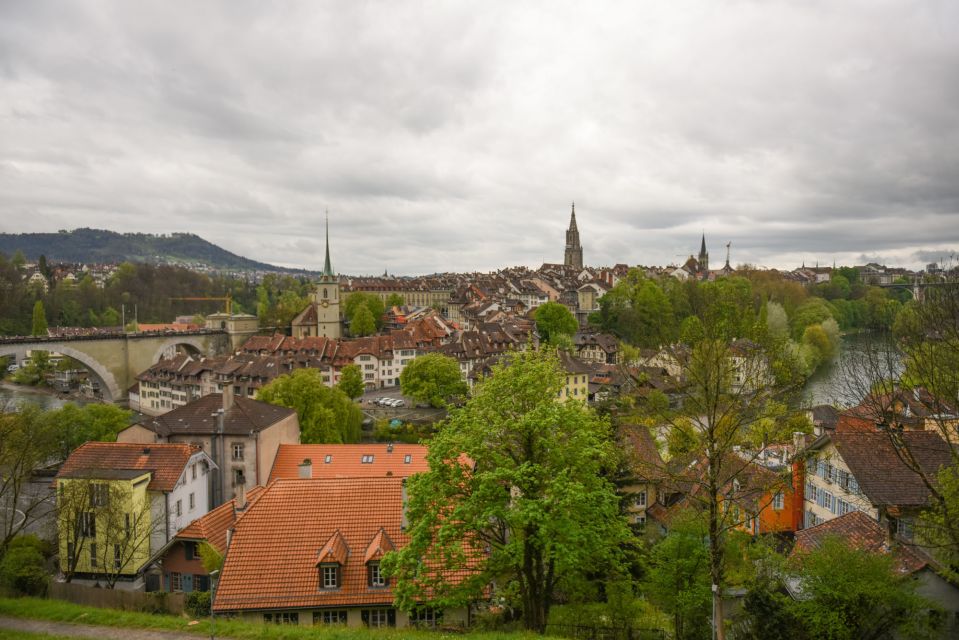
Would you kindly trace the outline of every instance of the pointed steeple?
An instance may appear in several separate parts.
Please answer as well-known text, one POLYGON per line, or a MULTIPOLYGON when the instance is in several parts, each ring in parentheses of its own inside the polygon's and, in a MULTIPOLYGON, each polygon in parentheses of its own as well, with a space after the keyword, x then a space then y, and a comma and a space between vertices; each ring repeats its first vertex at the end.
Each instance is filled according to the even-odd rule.
POLYGON ((326 212, 326 245, 324 269, 321 275, 331 277, 335 275, 332 269, 330 256, 329 237, 329 226, 328 209, 326 212))
POLYGON ((573 231, 574 230, 578 230, 577 228, 575 212, 575 202, 572 202, 571 213, 571 217, 569 230, 573 231))
POLYGON ((705 236, 703 232, 702 239, 700 253, 700 255, 704 255, 707 253, 706 252, 705 236))

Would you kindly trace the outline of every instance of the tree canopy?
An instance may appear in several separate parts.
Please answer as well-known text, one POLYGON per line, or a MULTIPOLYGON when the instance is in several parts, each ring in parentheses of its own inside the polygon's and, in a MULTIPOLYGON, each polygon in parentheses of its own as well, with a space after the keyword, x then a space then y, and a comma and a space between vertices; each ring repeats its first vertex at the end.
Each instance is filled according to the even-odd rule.
POLYGON ((374 325, 374 329, 368 333, 353 335, 369 335, 382 328, 383 318, 385 307, 382 299, 377 295, 360 291, 361 292, 351 292, 346 297, 343 306, 343 314, 347 321, 351 323, 351 333, 353 333, 352 328, 352 322, 360 311, 365 308, 369 313, 374 325))
POLYGON ((365 390, 365 386, 362 372, 358 365, 350 364, 342 368, 340 372, 340 378, 337 384, 337 388, 350 398, 355 399, 361 396, 365 390))
POLYGON ((359 337, 372 335, 376 333, 376 322, 368 307, 364 306, 358 307, 353 315, 349 325, 351 335, 355 337, 359 337))
POLYGON ((400 383, 402 392, 418 401, 438 408, 445 407, 451 398, 466 395, 468 387, 462 378, 459 364, 455 359, 440 353, 429 353, 417 357, 407 364, 400 376, 400 383))
POLYGON ((462 409, 454 410, 431 441, 428 455, 429 471, 409 478, 409 545, 384 559, 384 570, 398 578, 395 594, 398 607, 409 607, 424 600, 444 607, 462 604, 480 596, 495 581, 496 594, 522 613, 525 628, 543 631, 556 593, 577 590, 591 574, 613 576, 621 566, 619 544, 629 536, 613 486, 600 472, 615 461, 609 425, 581 403, 555 401, 565 380, 555 353, 544 350, 512 354, 509 364, 498 364, 462 409), (471 566, 468 577, 453 577, 452 571, 471 566))
POLYGON ((279 377, 260 389, 256 396, 258 400, 294 409, 297 413, 301 431, 301 442, 305 444, 328 443, 349 443, 358 442, 360 438, 363 414, 353 401, 339 389, 330 387, 324 384, 319 370, 304 368, 279 377))
POLYGON ((573 315, 565 305, 550 301, 536 308, 534 316, 537 330, 541 339, 552 344, 562 335, 571 336, 578 330, 579 324, 573 315))

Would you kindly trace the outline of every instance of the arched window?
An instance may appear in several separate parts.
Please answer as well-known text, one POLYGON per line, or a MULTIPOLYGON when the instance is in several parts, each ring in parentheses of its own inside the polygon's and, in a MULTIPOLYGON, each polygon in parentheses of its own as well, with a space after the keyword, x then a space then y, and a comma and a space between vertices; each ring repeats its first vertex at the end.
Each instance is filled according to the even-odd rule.
POLYGON ((324 299, 328 298, 328 291, 325 287, 323 290, 323 296, 322 296, 324 299))

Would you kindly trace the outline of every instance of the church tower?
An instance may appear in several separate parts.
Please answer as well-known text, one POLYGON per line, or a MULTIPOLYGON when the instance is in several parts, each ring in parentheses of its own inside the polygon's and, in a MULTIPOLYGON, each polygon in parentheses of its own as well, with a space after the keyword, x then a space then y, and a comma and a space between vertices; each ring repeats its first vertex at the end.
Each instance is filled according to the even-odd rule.
POLYGON ((581 270, 583 266, 583 250, 580 241, 575 214, 575 202, 572 206, 570 225, 566 233, 566 240, 564 262, 565 265, 574 267, 581 270))
POLYGON ((703 233, 701 247, 698 258, 700 272, 705 275, 708 275, 709 267, 709 256, 706 247, 704 234, 703 233))
POLYGON ((326 222, 326 248, 324 268, 317 285, 315 296, 317 323, 317 335, 332 338, 341 338, 340 309, 340 290, 338 278, 332 269, 330 254, 328 212, 326 222))

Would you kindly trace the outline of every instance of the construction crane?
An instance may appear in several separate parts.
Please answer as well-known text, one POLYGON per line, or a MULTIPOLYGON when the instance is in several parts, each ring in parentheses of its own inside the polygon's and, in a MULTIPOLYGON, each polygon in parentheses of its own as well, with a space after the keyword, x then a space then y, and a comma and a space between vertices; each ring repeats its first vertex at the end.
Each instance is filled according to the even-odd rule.
POLYGON ((228 295, 221 297, 174 297, 169 299, 172 301, 221 301, 225 302, 225 311, 227 315, 232 315, 232 297, 228 295))

